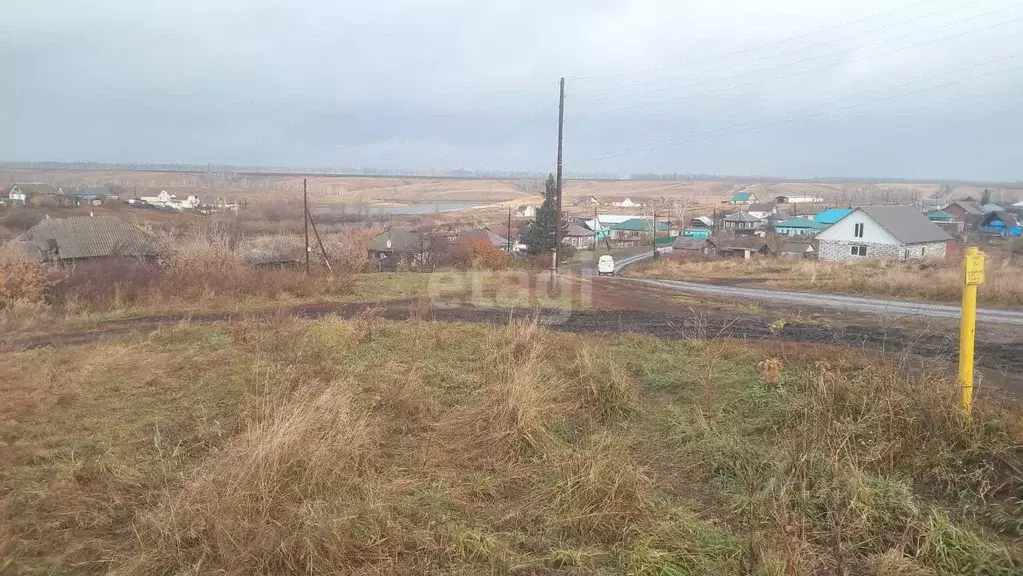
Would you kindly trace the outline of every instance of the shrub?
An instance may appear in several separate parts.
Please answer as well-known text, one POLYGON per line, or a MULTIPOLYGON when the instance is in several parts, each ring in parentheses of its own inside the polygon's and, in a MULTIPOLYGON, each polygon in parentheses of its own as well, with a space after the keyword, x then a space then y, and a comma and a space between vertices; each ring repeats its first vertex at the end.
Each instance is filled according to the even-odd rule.
POLYGON ((486 240, 477 238, 465 238, 458 242, 455 249, 455 265, 460 268, 465 269, 473 268, 477 269, 498 270, 506 269, 508 262, 508 255, 486 240))
POLYGON ((45 264, 38 262, 31 262, 17 256, 0 259, 0 306, 7 307, 15 302, 40 303, 44 301, 47 291, 54 284, 53 275, 45 264))

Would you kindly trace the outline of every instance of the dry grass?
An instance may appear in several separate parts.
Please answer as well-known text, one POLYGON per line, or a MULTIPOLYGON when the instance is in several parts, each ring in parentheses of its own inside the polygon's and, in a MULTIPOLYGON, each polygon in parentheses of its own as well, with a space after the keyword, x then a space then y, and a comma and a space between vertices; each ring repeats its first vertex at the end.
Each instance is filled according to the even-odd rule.
POLYGON ((20 352, 0 356, 0 437, 6 442, 0 514, 0 563, 19 573, 203 574, 548 574, 564 572, 642 574, 780 574, 859 573, 1018 574, 1020 535, 1006 519, 1023 484, 1013 447, 1023 439, 1018 407, 979 398, 973 421, 960 419, 950 383, 938 375, 900 372, 897 363, 855 353, 799 353, 769 344, 670 342, 637 336, 602 337, 554 334, 531 323, 503 327, 385 322, 369 314, 355 320, 299 321, 285 316, 220 325, 173 327, 152 335, 72 348, 20 352), (714 408, 705 411, 702 392, 708 366, 712 373, 714 408), (776 358, 777 382, 763 382, 758 364, 776 358))
MULTIPOLYGON (((808 260, 771 258, 747 260, 693 260, 665 259, 633 268, 630 273, 639 276, 698 281, 739 280, 750 285, 789 289, 953 302, 961 298, 962 280, 962 265, 959 260, 951 259, 899 262, 875 261, 837 263, 808 260)), ((1017 258, 989 256, 986 265, 986 280, 979 290, 979 299, 984 305, 1007 306, 1023 306, 1023 283, 1019 280, 1023 271, 1023 264, 1017 258)))

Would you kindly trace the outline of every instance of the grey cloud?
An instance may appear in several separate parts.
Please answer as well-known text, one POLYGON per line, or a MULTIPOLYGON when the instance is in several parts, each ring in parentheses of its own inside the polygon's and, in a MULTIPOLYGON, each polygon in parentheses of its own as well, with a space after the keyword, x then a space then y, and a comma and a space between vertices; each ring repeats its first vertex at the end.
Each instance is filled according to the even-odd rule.
POLYGON ((877 0, 864 4, 828 6, 809 0, 681 3, 669 1, 471 1, 283 2, 264 0, 137 2, 118 0, 84 3, 39 0, 7 4, 0 19, 0 75, 9 82, 0 97, 0 160, 70 160, 348 166, 424 169, 469 168, 549 170, 553 166, 557 76, 569 76, 566 136, 566 168, 573 171, 675 171, 815 175, 869 175, 1017 179, 1023 111, 1017 103, 1023 75, 1020 68, 944 87, 939 84, 1023 63, 1010 58, 1023 23, 1023 11, 993 1, 969 4, 909 2, 901 9, 877 0), (735 125, 746 129, 680 144, 678 139, 735 125), (868 105, 800 119, 807 114, 877 99, 868 105), (1002 62, 941 76, 1001 57, 1002 62), (893 88, 929 76, 935 80, 893 88), (916 88, 917 93, 883 99, 916 88))

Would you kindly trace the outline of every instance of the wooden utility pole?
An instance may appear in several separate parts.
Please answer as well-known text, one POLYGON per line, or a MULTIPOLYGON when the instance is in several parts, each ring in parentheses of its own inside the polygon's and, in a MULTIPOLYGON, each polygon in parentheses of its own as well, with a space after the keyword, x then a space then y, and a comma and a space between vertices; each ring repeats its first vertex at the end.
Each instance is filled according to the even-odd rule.
POLYGON ((653 251, 652 255, 656 260, 657 254, 657 247, 656 242, 657 236, 656 231, 657 233, 656 207, 654 207, 652 211, 652 241, 653 251))
POLYGON ((560 80, 559 105, 558 138, 557 158, 556 181, 556 206, 555 229, 555 255, 552 268, 555 270, 560 263, 561 241, 562 195, 562 170, 563 148, 564 103, 565 95, 565 80, 563 76, 560 80))
POLYGON ((309 240, 309 229, 307 185, 307 179, 303 178, 303 201, 304 223, 304 236, 305 258, 305 267, 307 275, 310 271, 309 240))
MULTIPOLYGON (((323 259, 328 271, 332 271, 328 256, 317 229, 311 215, 307 209, 306 214, 307 223, 311 226, 322 255, 323 259)), ((308 248, 307 253, 308 255, 308 248)))
POLYGON ((507 252, 511 255, 513 244, 512 246, 511 227, 511 207, 508 208, 507 231, 507 252))

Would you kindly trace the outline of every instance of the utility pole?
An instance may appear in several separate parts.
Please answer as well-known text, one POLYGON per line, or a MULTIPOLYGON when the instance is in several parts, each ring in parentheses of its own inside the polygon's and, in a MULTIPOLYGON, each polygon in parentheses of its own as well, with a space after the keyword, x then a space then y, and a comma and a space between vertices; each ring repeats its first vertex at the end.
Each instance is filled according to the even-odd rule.
POLYGON ((556 271, 557 267, 560 263, 561 241, 562 195, 562 170, 563 148, 564 103, 565 95, 565 80, 563 76, 560 80, 559 105, 558 138, 557 159, 556 188, 555 247, 555 254, 552 269, 556 271))
POLYGON ((599 240, 599 231, 598 229, 599 225, 598 212, 598 208, 595 204, 594 209, 594 217, 593 221, 594 237, 594 246, 593 248, 596 253, 599 240))
POLYGON ((510 255, 512 253, 511 224, 511 207, 508 208, 507 233, 507 251, 510 255))
POLYGON ((654 207, 652 211, 652 242, 653 250, 652 256, 655 260, 657 256, 657 247, 656 243, 657 235, 656 207, 654 207))
POLYGON ((308 196, 307 195, 307 179, 303 178, 303 201, 304 223, 304 235, 305 257, 305 267, 307 275, 310 272, 309 225, 308 196))

